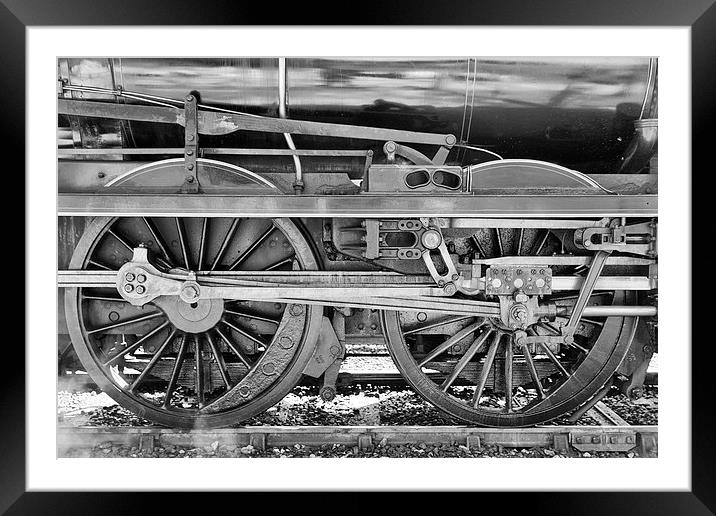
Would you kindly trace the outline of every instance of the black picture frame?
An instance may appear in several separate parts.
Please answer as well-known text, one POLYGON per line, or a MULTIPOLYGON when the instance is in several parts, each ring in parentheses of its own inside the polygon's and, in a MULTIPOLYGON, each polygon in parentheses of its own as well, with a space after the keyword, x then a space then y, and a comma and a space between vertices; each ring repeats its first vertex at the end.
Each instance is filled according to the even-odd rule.
MULTIPOLYGON (((0 85, 2 112, 2 139, 5 157, 16 158, 16 167, 6 167, 6 179, 12 171, 16 178, 5 183, 5 193, 24 190, 24 180, 18 180, 24 167, 25 129, 25 29, 30 26, 97 25, 279 25, 283 24, 376 25, 555 25, 598 26, 679 26, 691 28, 692 116, 692 164, 702 177, 709 172, 716 97, 716 7, 713 0, 678 0, 659 2, 652 0, 536 0, 530 1, 506 0, 418 3, 389 1, 378 5, 358 4, 343 12, 334 5, 280 4, 216 1, 202 4, 185 0, 126 0, 119 2, 92 0, 1 0, 0 11, 0 85), (334 14, 333 19, 316 17, 319 12, 334 14)), ((509 509, 552 514, 712 514, 716 509, 716 490, 711 475, 716 447, 713 426, 712 369, 714 344, 690 334, 691 321, 683 321, 699 352, 692 351, 692 490, 688 492, 659 492, 517 493, 509 495, 509 509)), ((10 514, 81 514, 135 512, 142 506, 134 493, 29 493, 25 487, 25 359, 16 343, 11 367, 3 368, 0 386, 0 511, 10 514)), ((368 514, 373 504, 359 501, 360 493, 321 495, 321 504, 345 512, 345 507, 355 507, 368 514)), ((692 199, 692 235, 708 238, 703 220, 708 220, 708 202, 699 203, 692 199)), ((709 321, 710 300, 699 302, 694 295, 692 302, 692 321, 709 321)), ((474 509, 490 507, 485 502, 505 503, 505 493, 471 493, 471 497, 481 504, 474 509)), ((446 504, 442 496, 420 496, 421 512, 446 504)), ((310 493, 292 493, 292 506, 316 507, 310 493)), ((169 512, 170 503, 186 504, 189 494, 177 494, 162 499, 163 512, 169 512)), ((211 494, 213 507, 232 507, 223 503, 227 495, 211 494)), ((255 495, 242 494, 244 507, 252 507, 255 495)), ((699 270, 698 257, 694 254, 693 270, 699 270)), ((707 196, 707 187, 692 189, 707 196)), ((15 253, 25 255, 19 244, 15 253)), ((15 242, 26 239, 25 233, 15 242)))

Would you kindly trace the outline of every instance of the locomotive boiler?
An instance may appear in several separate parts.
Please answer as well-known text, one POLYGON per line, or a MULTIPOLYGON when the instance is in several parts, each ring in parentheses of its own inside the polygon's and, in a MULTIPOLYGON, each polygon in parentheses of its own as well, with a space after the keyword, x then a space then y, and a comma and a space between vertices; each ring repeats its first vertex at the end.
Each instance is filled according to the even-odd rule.
POLYGON ((240 423, 280 401, 305 375, 321 380, 321 396, 331 400, 346 348, 355 343, 384 343, 407 383, 436 407, 471 424, 527 427, 579 410, 613 384, 637 398, 657 342, 657 60, 653 58, 478 58, 190 58, 63 58, 58 60, 58 278, 60 351, 72 346, 92 379, 119 404, 152 421, 171 426, 207 428, 240 423))

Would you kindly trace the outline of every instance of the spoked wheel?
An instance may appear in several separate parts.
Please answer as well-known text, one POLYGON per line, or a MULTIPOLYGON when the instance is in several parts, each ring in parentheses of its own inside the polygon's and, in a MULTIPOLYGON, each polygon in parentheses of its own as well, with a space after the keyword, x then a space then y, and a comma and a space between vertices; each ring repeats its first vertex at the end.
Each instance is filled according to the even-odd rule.
MULTIPOLYGON (((628 350, 636 325, 635 317, 582 318, 572 345, 517 344, 513 331, 503 325, 499 319, 409 312, 386 311, 381 313, 383 329, 391 355, 404 377, 421 396, 445 412, 470 423, 488 426, 527 426, 545 422, 572 411, 595 394, 612 376, 628 350)), ((588 305, 629 304, 635 302, 631 293, 617 292, 595 292, 588 305)), ((532 335, 555 335, 560 333, 559 326, 567 322, 568 317, 558 317, 554 322, 539 322, 526 329, 532 335)), ((553 294, 552 299, 568 305, 576 299, 576 293, 561 292, 553 294)), ((501 256, 509 240, 503 233, 491 243, 501 256)), ((532 242, 541 249, 545 247, 546 237, 535 234, 532 242)), ((483 240, 482 249, 490 247, 483 240)))
MULTIPOLYGON (((173 296, 162 296, 141 307, 131 306, 113 288, 68 288, 65 295, 65 306, 69 330, 77 354, 94 381, 122 406, 147 419, 170 426, 194 428, 218 427, 240 422, 261 412, 283 398, 297 383, 312 353, 320 325, 322 307, 268 302, 214 299, 188 304, 173 296)), ((70 269, 117 270, 132 257, 132 249, 143 244, 148 250, 150 260, 161 270, 227 271, 314 270, 319 267, 310 246, 298 227, 289 219, 179 218, 135 218, 98 218, 91 223, 78 244, 70 264, 70 269)))

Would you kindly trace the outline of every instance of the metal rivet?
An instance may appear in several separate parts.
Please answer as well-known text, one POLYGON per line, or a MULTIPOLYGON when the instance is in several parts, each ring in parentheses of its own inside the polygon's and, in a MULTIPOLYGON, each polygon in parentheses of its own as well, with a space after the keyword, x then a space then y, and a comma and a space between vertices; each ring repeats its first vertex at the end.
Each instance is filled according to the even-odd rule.
POLYGON ((275 374, 276 374, 276 367, 274 363, 272 362, 268 362, 263 365, 261 369, 264 374, 268 376, 275 374))

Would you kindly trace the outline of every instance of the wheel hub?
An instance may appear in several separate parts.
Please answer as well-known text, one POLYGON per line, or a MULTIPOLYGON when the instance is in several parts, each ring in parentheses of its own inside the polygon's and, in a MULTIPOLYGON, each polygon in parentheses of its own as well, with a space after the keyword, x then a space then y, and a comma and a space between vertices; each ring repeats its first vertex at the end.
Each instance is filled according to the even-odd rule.
POLYGON ((165 312, 171 324, 180 330, 189 333, 199 333, 207 331, 214 327, 221 319, 224 312, 224 299, 201 299, 191 303, 184 302, 179 296, 162 296, 153 301, 157 306, 165 312))

